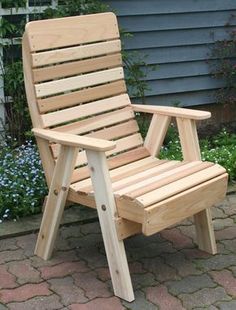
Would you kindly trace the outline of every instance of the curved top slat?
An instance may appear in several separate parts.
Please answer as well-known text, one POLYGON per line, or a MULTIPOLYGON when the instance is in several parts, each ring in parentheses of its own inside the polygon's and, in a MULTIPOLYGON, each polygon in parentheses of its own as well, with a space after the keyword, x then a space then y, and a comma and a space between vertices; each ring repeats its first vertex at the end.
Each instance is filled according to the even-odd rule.
POLYGON ((29 42, 31 52, 63 47, 95 42, 119 38, 119 33, 116 16, 112 13, 108 13, 92 14, 91 15, 70 17, 30 22, 26 25, 26 31, 30 39, 29 42))

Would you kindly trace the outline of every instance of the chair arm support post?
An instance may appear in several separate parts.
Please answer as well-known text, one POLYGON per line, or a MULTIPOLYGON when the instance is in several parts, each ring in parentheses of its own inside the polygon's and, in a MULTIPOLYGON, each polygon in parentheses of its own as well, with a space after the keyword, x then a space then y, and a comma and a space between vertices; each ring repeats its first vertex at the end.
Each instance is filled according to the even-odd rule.
POLYGON ((176 119, 177 123, 182 151, 183 156, 184 160, 188 161, 192 161, 201 160, 201 156, 199 142, 196 125, 195 121, 191 119, 186 119, 178 117, 176 119))
MULTIPOLYGON (((201 156, 199 143, 196 126, 196 122, 194 120, 181 118, 177 118, 177 122, 182 150, 184 160, 190 161, 201 160, 201 156)), ((212 254, 216 254, 217 250, 212 221, 211 210, 208 208, 194 215, 195 226, 197 238, 197 242, 200 249, 207 252, 212 254)))
POLYGON ((153 114, 153 115, 146 137, 144 143, 144 145, 148 150, 152 156, 156 157, 159 153, 165 137, 167 131, 171 120, 171 117, 169 116, 157 114, 153 114))

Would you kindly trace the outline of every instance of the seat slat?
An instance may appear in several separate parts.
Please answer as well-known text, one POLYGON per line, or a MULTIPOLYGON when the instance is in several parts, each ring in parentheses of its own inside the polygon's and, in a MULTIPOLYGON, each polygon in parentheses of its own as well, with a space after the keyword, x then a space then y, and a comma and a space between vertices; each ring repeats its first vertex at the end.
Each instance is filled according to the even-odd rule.
POLYGON ((60 126, 61 127, 56 127, 51 130, 53 130, 61 132, 66 132, 74 134, 82 134, 95 130, 102 128, 106 126, 114 125, 121 122, 129 120, 133 118, 134 118, 134 113, 132 108, 130 107, 125 107, 125 108, 111 112, 106 113, 101 115, 99 115, 83 120, 66 125, 60 126))
POLYGON ((41 68, 33 69, 33 77, 35 83, 55 79, 75 75, 94 71, 116 67, 122 65, 122 59, 121 54, 112 54, 114 55, 109 55, 101 57, 98 57, 80 61, 75 61, 67 63, 46 67, 41 68))
POLYGON ((35 21, 26 25, 26 32, 30 38, 29 42, 31 51, 36 51, 74 45, 113 39, 114 38, 119 38, 119 34, 117 22, 114 13, 102 13, 98 15, 92 14, 85 16, 77 16, 39 21, 35 21))
POLYGON ((108 84, 101 85, 83 89, 78 91, 75 91, 68 93, 51 97, 40 99, 37 100, 39 111, 43 113, 69 107, 83 103, 100 99, 121 94, 126 92, 126 88, 124 80, 120 80, 118 81, 112 82, 108 84))
POLYGON ((149 177, 138 183, 138 181, 133 183, 126 187, 119 187, 122 189, 115 190, 117 196, 123 195, 131 200, 143 195, 168 184, 183 178, 196 172, 200 171, 213 165, 213 164, 207 162, 203 163, 199 161, 187 163, 181 162, 177 165, 173 165, 170 169, 163 170, 159 175, 157 174, 149 177))
POLYGON ((172 196, 188 189, 209 180, 222 174, 225 173, 225 169, 218 165, 213 166, 205 169, 188 176, 157 189, 145 194, 135 198, 135 202, 141 206, 146 207, 153 204, 172 196))
POLYGON ((89 116, 108 111, 115 109, 124 107, 130 105, 130 101, 127 93, 122 95, 117 96, 110 98, 104 99, 96 101, 86 104, 51 113, 42 115, 42 119, 45 127, 49 127, 52 126, 71 121, 77 119, 89 116))
MULTIPOLYGON (((119 181, 119 180, 127 177, 132 176, 137 173, 141 172, 156 166, 164 164, 167 160, 157 160, 150 156, 145 158, 122 166, 123 167, 116 168, 110 171, 110 175, 112 182, 119 181)), ((73 184, 73 185, 70 187, 76 191, 88 191, 92 190, 91 184, 91 180, 92 179, 88 178, 86 179, 73 184), (89 186, 89 189, 85 188, 89 186)))
MULTIPOLYGON (((139 147, 139 148, 134 149, 110 158, 108 158, 108 166, 110 170, 120 167, 123 169, 122 166, 136 161, 143 158, 150 157, 150 155, 147 149, 143 147, 139 147)), ((78 168, 74 170, 72 177, 72 183, 74 183, 87 178, 91 175, 87 166, 84 167, 78 168)))
POLYGON ((123 79, 124 77, 123 68, 112 68, 114 69, 109 69, 93 73, 90 73, 82 75, 52 81, 39 84, 35 84, 36 97, 39 98, 56 94, 68 91, 77 90, 75 89, 97 85, 113 81, 123 79))

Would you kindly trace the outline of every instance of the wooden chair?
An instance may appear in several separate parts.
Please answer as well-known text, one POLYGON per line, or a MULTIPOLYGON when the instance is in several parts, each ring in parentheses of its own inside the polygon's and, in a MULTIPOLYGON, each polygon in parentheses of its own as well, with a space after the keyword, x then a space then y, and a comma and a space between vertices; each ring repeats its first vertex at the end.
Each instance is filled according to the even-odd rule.
POLYGON ((215 254, 216 246, 209 207, 223 199, 226 193, 227 175, 224 168, 216 164, 201 161, 195 121, 210 118, 210 113, 201 111, 170 107, 143 105, 132 105, 126 90, 122 65, 121 48, 117 20, 113 12, 91 15, 39 21, 34 21, 27 24, 23 40, 23 56, 26 92, 36 138, 49 190, 40 230, 35 250, 35 254, 46 260, 51 256, 59 225, 66 201, 78 203, 97 209, 115 295, 132 302, 134 296, 123 241, 127 237, 140 232, 147 236, 151 235, 184 219, 194 215, 198 244, 200 249, 215 254), (184 157, 184 162, 156 159, 172 117, 176 118, 184 157), (141 138, 134 111, 154 114, 145 141, 141 138))

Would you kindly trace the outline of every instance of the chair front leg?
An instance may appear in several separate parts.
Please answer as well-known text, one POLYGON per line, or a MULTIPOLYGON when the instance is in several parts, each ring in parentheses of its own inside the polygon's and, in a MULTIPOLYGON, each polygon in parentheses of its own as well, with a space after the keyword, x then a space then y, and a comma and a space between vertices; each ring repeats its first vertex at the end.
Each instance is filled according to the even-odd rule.
POLYGON ((119 240, 116 228, 116 221, 117 215, 116 206, 112 189, 105 153, 92 151, 86 151, 88 160, 95 197, 100 224, 104 243, 113 286, 115 295, 130 302, 134 300, 134 295, 127 260, 123 241, 119 240))
MULTIPOLYGON (((184 160, 191 161, 195 161, 201 160, 201 156, 198 138, 195 120, 181 118, 177 118, 177 122, 182 150, 184 160)), ((212 223, 211 211, 209 207, 194 215, 195 226, 197 237, 197 242, 200 249, 209 253, 213 254, 217 254, 217 249, 216 245, 215 236, 212 223)))
POLYGON ((49 259, 52 253, 57 234, 64 208, 71 180, 71 178, 75 165, 76 158, 78 153, 78 148, 67 146, 62 145, 60 148, 59 155, 55 167, 53 174, 52 180, 50 185, 49 192, 44 211, 40 229, 35 249, 35 254, 40 257, 46 260, 49 259))

